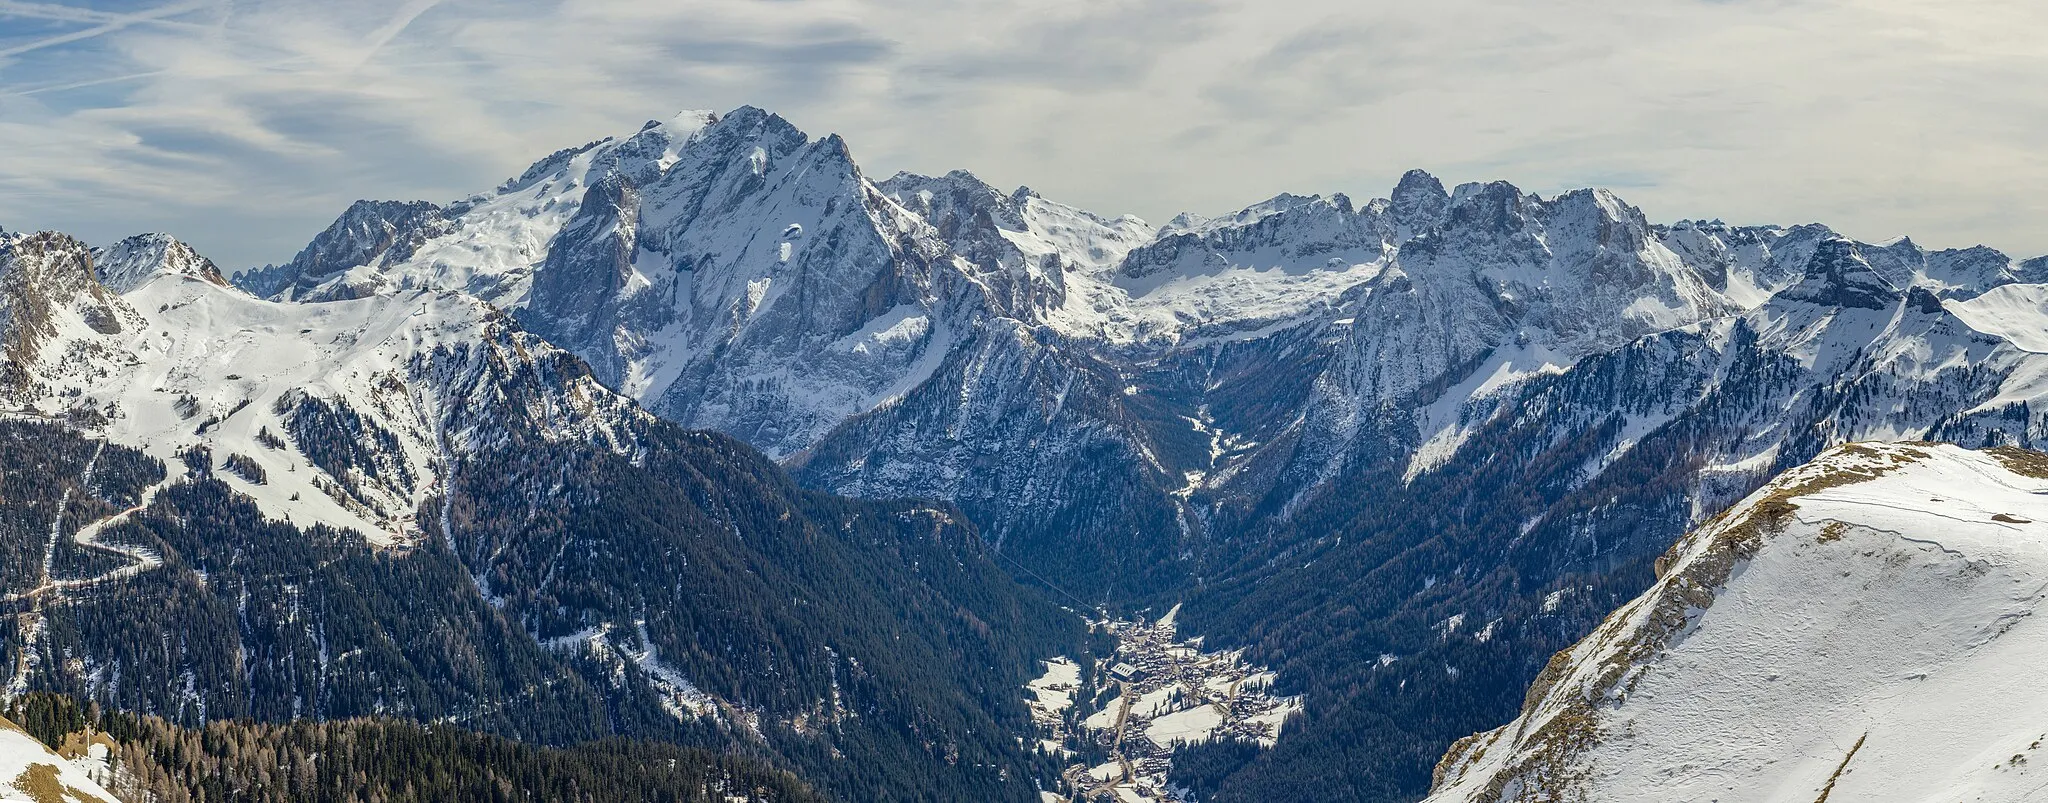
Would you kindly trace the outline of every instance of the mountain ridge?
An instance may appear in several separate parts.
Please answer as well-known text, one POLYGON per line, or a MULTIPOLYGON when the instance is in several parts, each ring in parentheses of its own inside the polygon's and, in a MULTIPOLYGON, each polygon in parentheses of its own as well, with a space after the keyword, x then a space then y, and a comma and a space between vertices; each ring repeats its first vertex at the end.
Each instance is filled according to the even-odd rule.
MULTIPOLYGON (((1674 539, 1768 480, 1846 440, 1944 438, 1978 446, 2044 441, 2041 265, 1981 249, 1930 252, 1909 241, 1857 244, 1820 225, 1732 227, 1713 220, 1659 224, 1605 189, 1538 197, 1502 181, 1455 186, 1411 170, 1384 199, 1282 195, 1215 219, 1185 214, 1162 226, 1086 213, 1023 188, 1001 192, 965 172, 870 181, 840 137, 813 138, 762 109, 690 114, 551 155, 494 191, 446 205, 359 202, 286 267, 237 274, 237 282, 291 309, 467 310, 446 333, 405 328, 455 366, 552 368, 534 350, 589 368, 581 396, 545 382, 516 405, 444 408, 483 428, 479 443, 568 423, 589 399, 635 401, 668 422, 723 432, 764 451, 810 487, 870 499, 948 502, 1026 579, 1107 609, 1140 611, 1186 601, 1185 627, 1279 669, 1280 693, 1304 695, 1309 713, 1216 784, 1220 800, 1256 800, 1313 789, 1344 800, 1419 796, 1442 746, 1507 719, 1541 661, 1651 582, 1651 563, 1674 539), (1324 782, 1336 744, 1380 744, 1324 782), (501 326, 496 347, 465 351, 462 326, 501 326)), ((305 407, 296 416, 352 438, 400 441, 405 472, 334 453, 338 474, 361 473, 356 501, 423 502, 444 427, 422 417, 384 415, 401 401, 362 383, 344 411, 305 407)), ((541 585, 484 540, 460 553, 480 589, 541 585)), ((632 461, 635 440, 571 426, 547 448, 584 443, 632 461)), ((100 299, 59 315, 84 333, 100 299)), ((432 516, 396 528, 430 536, 432 516)), ((234 420, 232 398, 202 404, 234 420)), ((419 375, 448 386, 454 368, 419 375)), ((58 338, 30 325, 24 342, 58 338)), ((109 344, 105 332, 62 341, 109 344)))
POLYGON ((1843 795, 1854 799, 1907 800, 1966 791, 1993 799, 2021 799, 2039 789, 2024 761, 2040 737, 2019 709, 2038 704, 2037 694, 1984 694, 2038 638, 2023 622, 2042 598, 2028 581, 2042 556, 2032 518, 2042 515, 2043 455, 2014 449, 1971 452, 1947 445, 1873 443, 1843 445, 1782 476, 1690 534, 1658 561, 1659 582, 1579 644, 1557 654, 1529 692, 1523 714, 1513 724, 1460 741, 1439 764, 1433 801, 1610 800, 1843 795))

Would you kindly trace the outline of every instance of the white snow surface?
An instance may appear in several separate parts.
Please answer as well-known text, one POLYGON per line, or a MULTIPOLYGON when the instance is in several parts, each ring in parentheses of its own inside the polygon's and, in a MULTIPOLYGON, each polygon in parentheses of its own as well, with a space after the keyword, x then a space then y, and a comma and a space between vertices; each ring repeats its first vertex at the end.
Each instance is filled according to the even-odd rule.
POLYGON ((1080 666, 1071 659, 1063 656, 1046 660, 1046 673, 1027 684, 1027 688, 1034 696, 1033 706, 1034 714, 1042 718, 1048 717, 1055 721, 1072 706, 1074 693, 1078 689, 1080 678, 1080 666))
POLYGON ((1213 705, 1201 705, 1161 716, 1152 720, 1145 730, 1145 735, 1156 744, 1165 745, 1188 743, 1199 743, 1209 741, 1224 723, 1224 715, 1213 705))
MULTIPOLYGON (((122 295, 80 293, 73 303, 58 305, 37 357, 28 367, 36 393, 15 413, 92 412, 106 420, 87 427, 113 441, 142 449, 181 472, 177 454, 194 445, 212 449, 215 475, 254 499, 265 514, 304 526, 317 523, 358 531, 375 543, 388 544, 418 537, 417 509, 434 488, 444 453, 486 445, 494 422, 466 414, 509 398, 490 379, 505 366, 529 366, 559 352, 530 336, 519 334, 492 307, 463 294, 416 290, 318 304, 265 301, 172 265, 148 275, 123 275, 132 288, 122 295), (394 436, 397 451, 379 456, 388 470, 351 471, 357 498, 335 491, 336 481, 297 449, 277 408, 280 399, 297 393, 346 406, 394 436), (261 484, 221 467, 230 454, 248 458, 263 469, 261 484), (89 325, 86 313, 96 305, 110 311, 119 331, 106 332, 89 325), (278 449, 258 437, 266 431, 286 444, 278 449)), ((553 390, 561 407, 534 417, 550 426, 542 435, 605 438, 608 417, 640 414, 593 382, 570 377, 553 390)))
POLYGON ((379 260, 353 267, 325 281, 321 287, 300 294, 304 297, 323 298, 328 287, 369 287, 380 293, 426 287, 461 290, 506 309, 521 306, 530 290, 534 271, 546 257, 555 237, 579 210, 590 185, 623 160, 627 169, 668 169, 714 116, 708 111, 686 110, 667 121, 651 124, 632 137, 606 139, 552 156, 493 191, 450 205, 450 227, 425 241, 404 260, 379 260))
POLYGON ((31 795, 31 786, 22 782, 35 770, 37 774, 53 773, 47 780, 54 780, 60 791, 61 803, 114 803, 119 799, 93 779, 94 775, 107 776, 111 772, 107 766, 108 748, 103 744, 91 744, 83 755, 71 760, 59 755, 29 735, 13 722, 0 719, 0 801, 21 801, 25 803, 50 803, 50 798, 31 795))
POLYGON ((1945 307, 1974 329, 2004 338, 2020 348, 2038 354, 2048 354, 2048 284, 2008 284, 1994 288, 1970 300, 1946 302, 1945 307))
POLYGON ((2048 699, 2031 668, 2048 661, 2048 624, 2034 615, 2048 598, 2048 479, 2014 472, 2004 456, 1943 445, 1863 444, 1837 449, 1784 476, 1681 542, 1659 584, 1569 651, 1568 671, 1510 724, 1454 748, 1430 801, 1815 801, 1948 801, 2048 801, 2041 746, 2048 741, 2048 699), (1712 594, 1711 606, 1682 608, 1683 624, 1660 644, 1656 638, 1658 599, 1684 590, 1720 533, 1745 521, 1776 492, 1801 490, 1787 501, 1797 507, 1712 594), (1880 477, 1831 485, 1816 478, 1856 478, 1872 472, 1880 477))

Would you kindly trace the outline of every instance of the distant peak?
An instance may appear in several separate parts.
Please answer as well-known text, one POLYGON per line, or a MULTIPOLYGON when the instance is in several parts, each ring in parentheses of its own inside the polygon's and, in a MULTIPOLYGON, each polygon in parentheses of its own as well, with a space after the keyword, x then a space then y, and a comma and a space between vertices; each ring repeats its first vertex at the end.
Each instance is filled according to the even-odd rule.
POLYGON ((1639 209, 1609 190, 1602 188, 1583 188, 1567 192, 1546 204, 1555 209, 1562 210, 1569 214, 1627 224, 1647 229, 1649 225, 1647 218, 1639 209))
POLYGON ((850 144, 837 132, 826 135, 820 142, 825 152, 832 156, 849 162, 853 161, 850 144))
POLYGON ((1472 202, 1491 203, 1505 201, 1519 201, 1522 196, 1521 190, 1512 183, 1502 180, 1486 182, 1472 182, 1460 185, 1451 193, 1451 204, 1456 205, 1472 202))
POLYGON ((422 214, 441 210, 438 204, 425 200, 408 201, 360 199, 351 204, 344 213, 344 217, 380 217, 394 215, 422 214))
POLYGON ((1819 243, 1808 262, 1804 277, 1798 282, 1777 293, 1778 298, 1844 308, 1885 309, 1901 296, 1899 289, 1880 275, 1863 257, 1854 242, 1840 237, 1833 237, 1819 243))
MULTIPOLYGON (((775 137, 798 137, 807 138, 808 136, 782 116, 755 106, 748 105, 737 108, 710 122, 722 128, 749 128, 758 129, 764 134, 775 137)), ((837 139, 837 134, 829 135, 826 139, 837 139)))
POLYGON ((765 119, 774 115, 764 109, 750 104, 738 107, 728 112, 721 118, 720 122, 742 122, 765 119))
POLYGON ((1424 196, 1448 198, 1448 194, 1443 184, 1437 177, 1422 169, 1412 169, 1404 173, 1394 189, 1391 199, 1399 203, 1404 197, 1410 198, 1424 196))
POLYGON ((117 294, 131 291, 158 275, 177 275, 227 287, 229 283, 212 261, 200 255, 188 245, 167 234, 159 233, 145 233, 126 238, 108 247, 94 250, 96 278, 105 286, 117 294))
MULTIPOLYGON (((902 196, 914 195, 918 193, 956 195, 962 198, 985 198, 991 201, 1003 199, 1003 193, 966 170, 955 169, 937 177, 907 172, 900 172, 879 184, 885 193, 902 196)), ((969 203, 979 204, 984 202, 977 200, 969 203)))
POLYGON ((1415 169, 1404 174, 1390 195, 1387 208, 1389 215, 1406 229, 1407 236, 1414 236, 1441 222, 1451 199, 1440 180, 1426 171, 1415 169))
POLYGON ((706 110, 684 110, 672 115, 668 120, 647 120, 635 135, 644 135, 650 132, 659 132, 677 140, 687 139, 698 131, 718 121, 719 117, 716 113, 706 110))

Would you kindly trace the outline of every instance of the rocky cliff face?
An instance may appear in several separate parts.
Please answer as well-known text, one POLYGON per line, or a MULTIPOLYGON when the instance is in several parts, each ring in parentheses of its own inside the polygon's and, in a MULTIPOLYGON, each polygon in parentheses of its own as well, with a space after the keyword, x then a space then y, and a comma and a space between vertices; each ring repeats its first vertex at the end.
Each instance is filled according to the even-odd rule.
POLYGON ((0 232, 0 350, 0 389, 12 406, 33 406, 50 392, 53 366, 67 363, 77 370, 94 371, 111 357, 92 346, 73 347, 67 342, 73 338, 109 337, 121 333, 134 317, 96 280, 90 251, 82 242, 58 233, 20 234, 0 232))
POLYGON ((109 247, 92 249, 97 279, 111 292, 119 294, 132 290, 159 274, 186 276, 224 287, 230 284, 215 264, 185 244, 166 234, 152 233, 126 238, 109 247))
POLYGON ((1081 623, 1008 579, 956 511, 923 502, 865 503, 802 489, 759 453, 728 436, 683 430, 603 385, 588 365, 470 293, 369 282, 370 294, 315 302, 262 300, 227 285, 182 243, 143 236, 97 252, 68 236, 10 234, 0 255, 0 312, 14 348, 1 381, 0 450, 8 467, 0 512, 1 592, 15 611, 6 631, 9 694, 46 689, 196 725, 211 718, 332 719, 380 715, 477 728, 539 741, 578 742, 624 734, 769 755, 844 795, 873 792, 925 799, 1036 800, 1025 778, 1041 777, 1014 734, 1029 722, 1019 701, 982 693, 1023 683, 1037 658, 1075 649, 1081 623))
MULTIPOLYGON (((1782 471, 1849 439, 1948 438, 1975 445, 2042 441, 2042 260, 2016 262, 1988 249, 1930 252, 1911 242, 1856 244, 1821 226, 1656 225, 1613 193, 1587 189, 1544 199, 1502 182, 1446 187, 1422 171, 1405 175, 1385 199, 1283 195, 1215 219, 1184 214, 1162 227, 1080 211, 1024 189, 1002 192, 964 172, 869 181, 838 137, 813 138, 751 107, 721 116, 695 113, 551 156, 493 192, 434 209, 358 206, 294 262, 293 299, 422 288, 460 292, 510 311, 523 327, 588 362, 597 381, 684 425, 722 430, 765 450, 816 487, 872 498, 932 497, 958 504, 1015 565, 1094 605, 1189 598, 1188 626, 1250 647, 1325 712, 1225 787, 1227 800, 1272 797, 1281 778, 1329 763, 1314 745, 1340 741, 1373 717, 1395 715, 1416 740, 1444 742, 1507 716, 1511 692, 1542 667, 1523 659, 1577 639, 1606 605, 1641 590, 1650 560, 1675 537, 1782 471), (1452 615, 1498 622, 1486 638, 1440 636, 1452 615), (1457 701, 1426 709, 1413 687, 1457 701)), ((1422 792, 1421 748, 1354 765, 1395 797, 1422 792)))
MULTIPOLYGON (((375 286, 456 288, 510 309, 527 328, 587 360, 599 380, 678 422, 738 434, 831 489, 876 497, 933 496, 966 505, 999 542, 1078 548, 1064 570, 1103 565, 1109 554, 1200 556, 1204 539, 1286 528, 1289 515, 1340 488, 1339 478, 1394 466, 1407 482, 1450 460, 1485 422, 1516 407, 1530 383, 1645 338, 1795 300, 1844 310, 1885 308, 1908 286, 1956 303, 2026 277, 2026 268, 1988 249, 1927 253, 1907 240, 1881 247, 1845 242, 1823 227, 1730 227, 1716 221, 1657 226, 1613 194, 1591 189, 1544 200, 1501 182, 1446 188, 1427 173, 1411 172, 1383 199, 1284 195, 1217 219, 1183 215, 1161 228, 1066 207, 1025 189, 1003 193, 965 172, 868 181, 838 137, 810 138, 777 116, 748 107, 723 116, 693 113, 548 157, 495 191, 446 206, 360 203, 295 260, 297 297, 345 297, 375 286), (1091 468, 1014 459, 1020 444, 1081 451, 1091 468), (1083 476, 1135 490, 1106 494, 1069 485, 1083 476)), ((1146 588, 1102 571, 1073 579, 1091 588, 1146 588)), ((1617 396, 1604 403, 1619 410, 1642 402, 1617 396)))

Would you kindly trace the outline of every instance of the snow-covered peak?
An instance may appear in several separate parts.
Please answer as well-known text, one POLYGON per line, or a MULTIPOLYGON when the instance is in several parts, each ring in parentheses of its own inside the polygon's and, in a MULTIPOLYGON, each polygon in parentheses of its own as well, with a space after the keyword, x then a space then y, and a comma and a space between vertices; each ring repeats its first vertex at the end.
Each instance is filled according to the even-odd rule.
POLYGON ((1663 244, 1641 211, 1603 189, 1574 190, 1547 201, 1504 182, 1461 185, 1453 195, 1440 226, 1400 247, 1395 264, 1419 285, 1456 296, 1476 288, 1488 308, 1528 342, 1546 343, 1564 355, 1581 355, 1591 350, 1614 346, 1647 333, 1681 326, 1734 311, 1738 306, 1727 299, 1703 271, 1663 244))
POLYGON ((1397 239, 1405 241, 1435 226, 1441 222, 1449 206, 1450 196, 1439 179, 1423 170, 1415 169, 1404 174, 1388 198, 1386 213, 1398 228, 1397 239))
POLYGON ((1199 227, 1206 223, 1210 218, 1191 212, 1184 211, 1176 215, 1160 228, 1159 234, 1163 235, 1173 233, 1189 231, 1199 227))
MULTIPOLYGON (((1020 197, 1016 194, 1006 194, 966 170, 954 170, 938 178, 902 172, 876 185, 888 196, 906 209, 922 217, 951 243, 971 235, 976 227, 987 227, 1011 231, 1023 231, 1025 226, 1021 210, 1023 203, 1036 195, 1020 197)), ((967 242, 963 253, 979 243, 967 242)))
POLYGON ((381 291, 386 286, 377 269, 407 261, 429 240, 450 234, 451 226, 442 208, 429 202, 363 201, 355 203, 284 266, 281 276, 264 280, 280 287, 276 295, 289 300, 324 301, 359 298, 381 291))
POLYGON ((1849 444, 1785 474, 1681 540, 1661 561, 1658 583, 1552 662, 1530 691, 1523 713, 1512 724, 1459 742, 1440 763, 1432 801, 1840 800, 2030 800, 2048 779, 2038 768, 2048 697, 2026 668, 2048 661, 2048 633, 2036 616, 2048 593, 2048 456, 2014 449, 1971 451, 1943 444, 1849 444))
POLYGON ((676 142, 685 142, 704 128, 717 122, 720 116, 712 110, 682 110, 664 122, 651 120, 642 127, 642 132, 658 127, 663 128, 670 139, 676 142))
POLYGON ((1277 270, 1291 273, 1327 269, 1347 269, 1353 265, 1374 263, 1384 256, 1382 239, 1369 223, 1361 219, 1346 195, 1308 196, 1284 194, 1223 217, 1199 219, 1183 216, 1150 243, 1130 252, 1119 269, 1119 284, 1141 295, 1160 282, 1240 268, 1261 271, 1277 270))
POLYGON ((836 135, 812 138, 782 118, 757 107, 741 107, 723 115, 693 112, 548 156, 496 190, 448 204, 358 203, 285 268, 243 274, 244 286, 274 288, 282 299, 319 301, 402 294, 421 288, 461 291, 517 315, 524 326, 586 359, 600 380, 685 423, 732 431, 777 454, 800 448, 825 429, 888 398, 930 367, 925 345, 943 330, 928 323, 939 306, 986 304, 1000 287, 962 272, 930 224, 889 199, 863 176, 845 141, 836 135), (861 342, 870 330, 897 332, 882 342, 861 342), (875 322, 905 323, 901 331, 875 322))
POLYGON ((450 456, 516 439, 578 438, 629 451, 638 409, 595 383, 579 361, 520 329, 495 308, 466 294, 419 290, 308 304, 264 300, 185 270, 127 270, 123 258, 142 264, 167 252, 194 270, 211 262, 165 240, 133 242, 110 250, 114 277, 133 284, 118 296, 93 278, 85 245, 58 233, 9 239, 0 249, 0 322, 10 344, 0 374, 0 405, 7 413, 55 417, 178 465, 191 448, 207 449, 213 473, 252 497, 272 517, 352 529, 383 542, 419 536, 415 515, 450 456))
POLYGON ((2014 268, 2014 275, 2020 282, 2033 284, 2048 283, 2048 256, 2040 256, 2017 263, 2014 268))
POLYGON ((961 258, 994 303, 990 310, 1027 323, 1044 323, 1084 336, 1097 336, 1103 330, 1103 313, 1126 304, 1119 290, 1111 284, 1113 272, 1131 250, 1153 239, 1155 230, 1133 215, 1111 218, 1047 199, 1025 186, 1005 194, 967 171, 955 170, 939 178, 901 173, 877 186, 899 206, 929 223, 951 252, 961 258))
POLYGON ((965 170, 956 170, 937 178, 901 173, 877 185, 895 201, 932 224, 954 250, 984 268, 996 268, 1013 250, 1036 268, 1049 271, 1076 270, 1100 274, 1118 264, 1130 250, 1151 239, 1155 231, 1143 221, 1130 215, 1112 218, 1046 199, 1026 186, 1006 194, 965 170))
POLYGON ((1983 246, 1960 249, 1927 251, 1909 238, 1902 237, 1888 244, 1860 246, 1859 252, 1888 282, 1898 287, 1923 287, 1944 298, 1969 299, 2002 285, 2028 281, 2023 265, 1997 250, 1983 246))
POLYGON ((1833 238, 1821 243, 1811 256, 1800 280, 1776 294, 1775 298, 1829 307, 1885 309, 1895 302, 1903 293, 1878 273, 1862 255, 1854 242, 1840 238, 1833 238))
POLYGON ((1811 224, 1785 228, 1764 226, 1732 227, 1718 221, 1683 221, 1656 230, 1662 244, 1700 272, 1725 298, 1743 308, 1755 307, 1798 278, 1819 244, 1839 236, 1825 226, 1811 224))
POLYGON ((1185 213, 1175 218, 1174 232, 1178 234, 1219 235, 1256 226, 1269 219, 1288 214, 1316 214, 1328 211, 1351 215, 1354 211, 1348 197, 1340 193, 1329 196, 1283 193, 1274 197, 1247 207, 1232 214, 1220 217, 1196 217, 1185 213))
POLYGON ((1533 194, 1525 193, 1508 181, 1472 182, 1459 185, 1451 193, 1446 212, 1454 223, 1469 229, 1482 230, 1505 230, 1517 226, 1521 220, 1535 215, 1542 202, 1541 198, 1533 194))
POLYGON ((212 261, 200 255, 188 245, 166 234, 148 233, 127 238, 103 249, 94 249, 94 259, 98 278, 104 286, 116 293, 124 293, 137 287, 157 275, 175 275, 226 286, 228 282, 212 261))

